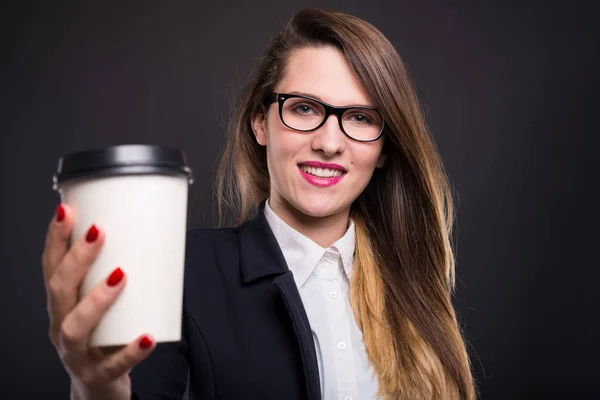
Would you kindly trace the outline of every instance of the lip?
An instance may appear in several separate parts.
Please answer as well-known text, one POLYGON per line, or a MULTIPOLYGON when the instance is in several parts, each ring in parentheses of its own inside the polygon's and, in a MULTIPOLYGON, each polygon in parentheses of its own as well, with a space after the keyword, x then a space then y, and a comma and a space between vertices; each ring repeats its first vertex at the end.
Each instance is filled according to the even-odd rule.
POLYGON ((346 169, 342 166, 338 164, 332 163, 325 163, 317 161, 305 161, 307 162, 302 162, 297 165, 301 166, 299 165, 304 165, 319 168, 325 168, 330 169, 339 170, 346 173, 346 169))
POLYGON ((310 162, 305 162, 298 165, 298 170, 304 179, 308 181, 311 184, 318 187, 327 187, 332 186, 336 184, 341 181, 346 174, 346 170, 341 166, 337 164, 324 163, 313 161, 308 161, 310 162), (343 174, 337 177, 318 177, 307 173, 300 168, 300 165, 305 165, 318 168, 326 168, 338 170, 345 172, 343 174))

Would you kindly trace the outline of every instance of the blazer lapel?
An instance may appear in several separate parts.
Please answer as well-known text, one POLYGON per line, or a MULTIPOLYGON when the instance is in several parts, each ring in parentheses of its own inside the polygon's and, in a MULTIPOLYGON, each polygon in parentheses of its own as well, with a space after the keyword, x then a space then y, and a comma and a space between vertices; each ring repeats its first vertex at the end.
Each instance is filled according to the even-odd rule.
POLYGON ((240 246, 242 281, 247 284, 255 280, 270 276, 275 276, 273 282, 280 294, 290 317, 301 354, 302 368, 309 400, 321 400, 319 376, 315 347, 309 321, 292 274, 287 265, 277 242, 264 215, 264 201, 260 206, 255 217, 240 227, 240 246))
POLYGON ((303 373, 305 378, 308 398, 312 400, 320 400, 321 396, 318 370, 318 366, 311 328, 291 271, 289 271, 284 274, 279 276, 274 279, 274 284, 280 292, 292 321, 297 340, 300 346, 301 356, 303 364, 303 373))

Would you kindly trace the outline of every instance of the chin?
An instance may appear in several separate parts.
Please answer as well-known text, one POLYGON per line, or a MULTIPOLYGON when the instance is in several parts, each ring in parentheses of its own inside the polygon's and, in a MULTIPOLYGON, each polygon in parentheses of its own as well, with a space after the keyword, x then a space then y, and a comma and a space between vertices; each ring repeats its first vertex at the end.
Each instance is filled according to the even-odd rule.
POLYGON ((298 199, 293 205, 300 213, 313 218, 325 218, 339 213, 350 207, 351 202, 346 205, 338 199, 326 198, 322 199, 305 197, 307 198, 298 199))

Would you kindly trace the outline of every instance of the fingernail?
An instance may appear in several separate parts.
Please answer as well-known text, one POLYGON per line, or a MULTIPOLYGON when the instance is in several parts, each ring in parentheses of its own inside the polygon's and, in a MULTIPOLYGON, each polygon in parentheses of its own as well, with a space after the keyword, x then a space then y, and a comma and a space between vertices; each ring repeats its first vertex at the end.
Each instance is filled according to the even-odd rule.
POLYGON ((140 348, 143 349, 148 349, 152 346, 153 342, 151 338, 147 335, 144 335, 141 339, 139 343, 140 348))
POLYGON ((59 222, 63 221, 65 217, 65 209, 63 205, 61 204, 57 207, 56 212, 56 221, 59 222))
POLYGON ((99 231, 95 225, 92 225, 87 232, 85 240, 89 243, 90 243, 94 242, 97 238, 99 233, 99 231))
POLYGON ((124 277, 124 273, 120 267, 117 267, 111 274, 107 279, 107 285, 113 287, 111 286, 116 286, 122 279, 124 277))

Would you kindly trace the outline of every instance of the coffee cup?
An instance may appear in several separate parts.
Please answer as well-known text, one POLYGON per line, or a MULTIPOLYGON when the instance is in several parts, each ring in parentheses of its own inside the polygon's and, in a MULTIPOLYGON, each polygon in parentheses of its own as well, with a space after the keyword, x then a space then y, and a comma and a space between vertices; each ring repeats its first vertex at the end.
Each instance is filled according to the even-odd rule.
POLYGON ((54 176, 54 188, 59 194, 62 202, 68 205, 74 212, 75 221, 70 244, 83 236, 92 224, 97 224, 105 233, 105 241, 97 257, 87 272, 80 288, 80 296, 84 296, 99 283, 107 278, 115 268, 120 267, 127 275, 127 283, 114 304, 110 307, 92 333, 90 340, 91 346, 111 346, 128 344, 144 333, 150 333, 157 342, 179 341, 181 337, 185 244, 186 240, 188 186, 194 181, 183 152, 172 148, 153 145, 120 145, 101 149, 71 153, 60 158, 57 172, 54 176))

